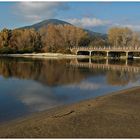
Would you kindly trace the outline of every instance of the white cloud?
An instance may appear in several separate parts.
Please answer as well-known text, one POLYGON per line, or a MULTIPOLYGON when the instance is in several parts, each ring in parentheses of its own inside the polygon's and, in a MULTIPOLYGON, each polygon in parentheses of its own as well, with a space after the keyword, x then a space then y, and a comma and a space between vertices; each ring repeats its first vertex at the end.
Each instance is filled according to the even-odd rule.
POLYGON ((79 19, 75 18, 66 20, 72 24, 82 27, 86 28, 90 28, 98 26, 102 26, 110 24, 110 21, 98 19, 99 18, 93 18, 84 17, 84 18, 79 19))
MULTIPOLYGON (((61 102, 56 98, 54 94, 53 95, 50 88, 47 89, 43 87, 43 86, 39 84, 33 83, 34 84, 26 85, 24 91, 19 94, 18 93, 17 95, 20 101, 24 104, 30 108, 30 110, 34 112, 35 111, 42 111, 48 109, 49 109, 58 105, 61 105, 61 102)), ((18 92, 19 93, 19 90, 18 92)))
POLYGON ((104 20, 97 18, 92 18, 86 17, 79 19, 77 18, 67 19, 67 21, 74 25, 84 28, 91 29, 93 28, 94 29, 98 28, 99 31, 101 27, 105 29, 106 31, 111 27, 117 26, 120 27, 127 27, 135 31, 140 31, 140 25, 126 24, 120 23, 116 23, 110 20, 104 20))
POLYGON ((140 25, 127 24, 123 24, 115 23, 117 24, 113 24, 112 26, 125 27, 127 27, 135 31, 139 31, 140 29, 140 25))
POLYGON ((100 85, 98 84, 86 81, 82 82, 78 84, 73 85, 69 85, 66 87, 71 88, 78 88, 82 90, 96 90, 100 88, 100 85))
MULTIPOLYGON (((30 23, 35 23, 45 19, 54 18, 56 18, 60 13, 61 12, 69 9, 69 7, 67 3, 65 2, 29 2, 25 1, 27 2, 19 2, 14 6, 14 10, 16 14, 18 14, 17 18, 18 17, 19 17, 25 22, 29 24, 30 23)), ((83 28, 92 29, 92 28, 96 30, 103 30, 107 31, 110 27, 115 26, 124 27, 128 27, 134 30, 139 31, 140 29, 140 25, 126 24, 128 25, 121 23, 116 23, 110 20, 105 20, 98 18, 86 17, 81 18, 81 19, 77 18, 65 19, 72 24, 83 28)))
POLYGON ((16 4, 15 8, 15 12, 21 16, 21 17, 25 19, 23 20, 33 21, 35 22, 41 20, 45 18, 47 19, 48 18, 54 18, 59 12, 60 11, 66 10, 69 9, 68 5, 66 3, 62 2, 20 2, 16 4))

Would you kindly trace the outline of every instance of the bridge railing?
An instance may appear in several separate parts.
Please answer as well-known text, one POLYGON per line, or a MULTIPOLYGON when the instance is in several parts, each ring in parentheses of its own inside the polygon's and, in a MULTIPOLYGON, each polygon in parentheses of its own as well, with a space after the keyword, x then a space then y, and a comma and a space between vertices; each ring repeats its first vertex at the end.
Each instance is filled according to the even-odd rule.
POLYGON ((119 47, 113 46, 93 46, 89 47, 85 46, 80 46, 82 47, 74 47, 69 49, 85 50, 126 50, 124 51, 129 50, 130 52, 130 50, 134 51, 132 50, 139 50, 140 52, 140 47, 136 46, 134 47, 130 46, 124 47, 117 46, 119 47))

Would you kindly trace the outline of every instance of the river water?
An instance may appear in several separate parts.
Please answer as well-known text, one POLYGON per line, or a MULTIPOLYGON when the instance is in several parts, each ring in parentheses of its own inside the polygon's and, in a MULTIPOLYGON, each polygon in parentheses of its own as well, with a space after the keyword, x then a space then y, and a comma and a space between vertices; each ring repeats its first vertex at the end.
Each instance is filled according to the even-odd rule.
POLYGON ((26 116, 32 113, 43 111, 52 108, 62 105, 68 104, 76 102, 87 99, 93 98, 123 89, 138 86, 140 85, 140 60, 104 60, 82 59, 40 59, 18 58, 6 58, 1 57, 0 60, 0 122, 10 121, 16 119, 20 117, 26 116))

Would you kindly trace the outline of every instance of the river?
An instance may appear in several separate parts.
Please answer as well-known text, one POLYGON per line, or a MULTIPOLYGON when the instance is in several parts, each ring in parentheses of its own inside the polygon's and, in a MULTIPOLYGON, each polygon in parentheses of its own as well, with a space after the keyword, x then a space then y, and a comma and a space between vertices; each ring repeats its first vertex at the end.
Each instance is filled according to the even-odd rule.
POLYGON ((115 91, 132 87, 139 86, 140 82, 140 60, 105 60, 81 59, 37 59, 23 58, 5 57, 1 57, 0 60, 0 122, 6 122, 38 112, 46 110, 62 105, 69 104, 83 100, 97 97, 103 95, 108 94, 115 91))

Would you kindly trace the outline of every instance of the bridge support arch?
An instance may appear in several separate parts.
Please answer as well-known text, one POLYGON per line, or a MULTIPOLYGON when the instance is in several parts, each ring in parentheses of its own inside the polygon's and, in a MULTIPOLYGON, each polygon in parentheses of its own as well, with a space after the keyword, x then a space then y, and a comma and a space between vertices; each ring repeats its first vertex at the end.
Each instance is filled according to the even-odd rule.
POLYGON ((119 58, 123 57, 126 58, 128 57, 128 54, 124 51, 108 51, 108 55, 107 53, 108 57, 119 58))
POLYGON ((91 51, 91 56, 102 56, 106 57, 107 53, 106 51, 91 51))
POLYGON ((77 51, 77 53, 75 54, 79 55, 83 55, 90 56, 90 51, 77 51))

